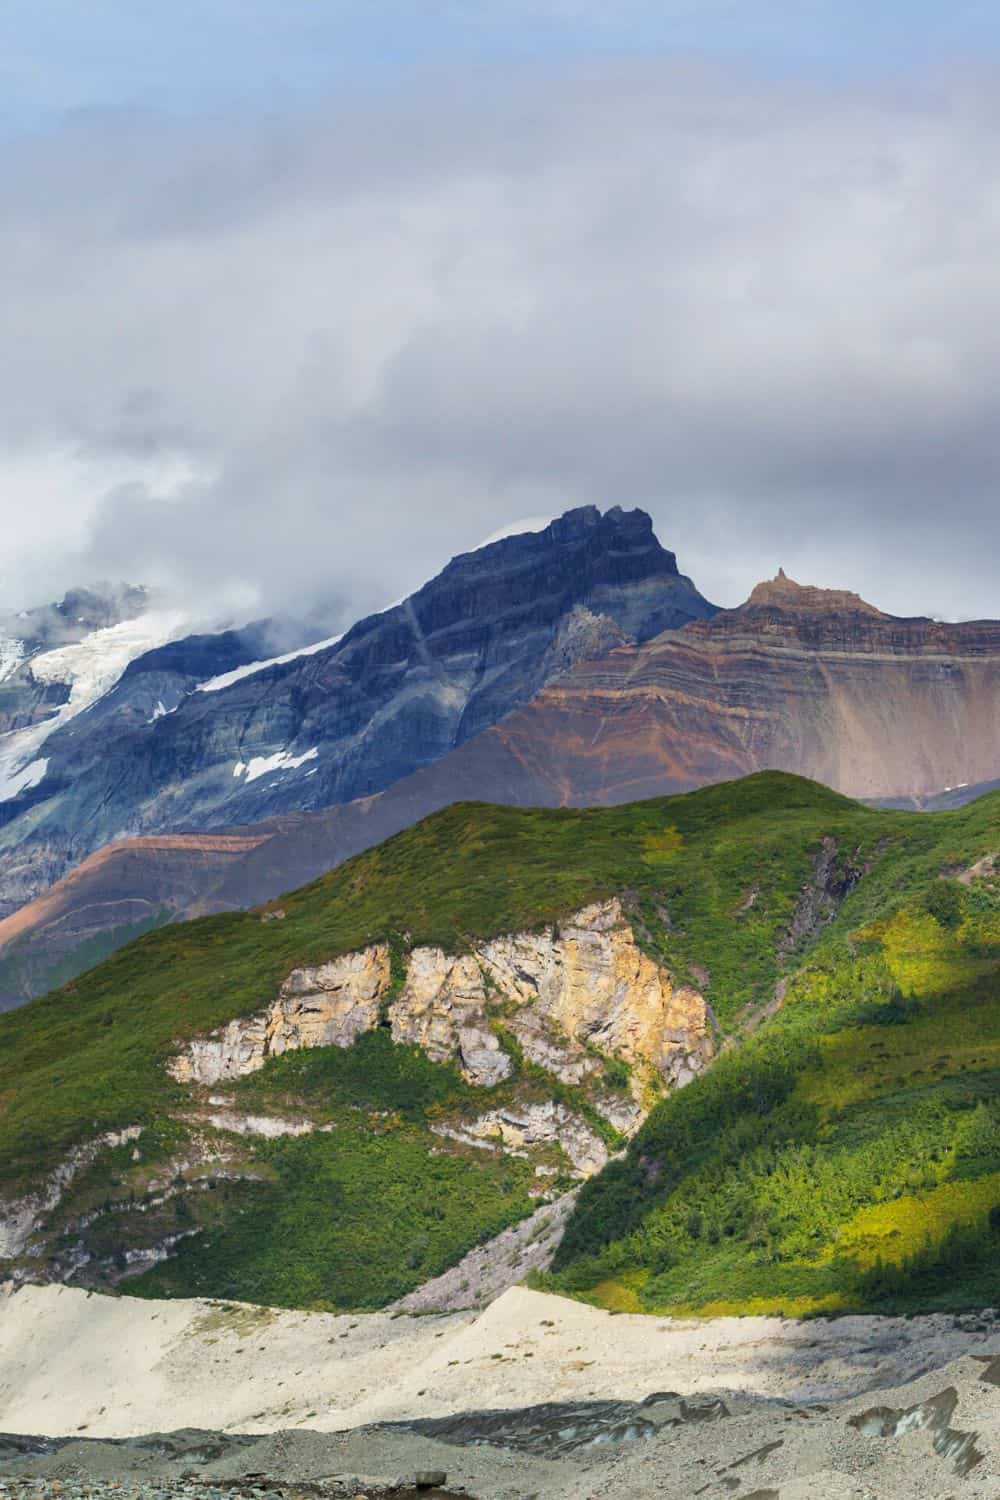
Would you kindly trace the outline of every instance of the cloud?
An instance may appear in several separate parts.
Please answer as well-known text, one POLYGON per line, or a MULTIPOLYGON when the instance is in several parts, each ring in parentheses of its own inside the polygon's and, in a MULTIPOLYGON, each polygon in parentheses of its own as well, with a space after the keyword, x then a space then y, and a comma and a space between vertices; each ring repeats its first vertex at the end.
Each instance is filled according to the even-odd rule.
POLYGON ((91 117, 7 147, 0 165, 0 316, 7 355, 0 373, 1 584, 8 597, 108 573, 184 588, 206 599, 237 593, 263 610, 324 604, 338 623, 417 584, 447 557, 521 515, 551 514, 576 503, 643 505, 704 592, 733 603, 779 565, 812 581, 852 586, 899 612, 1000 613, 997 390, 1000 380, 1000 116, 991 79, 969 76, 909 97, 759 81, 750 72, 646 62, 486 75, 377 99, 354 97, 296 118, 174 122, 143 116, 91 117))

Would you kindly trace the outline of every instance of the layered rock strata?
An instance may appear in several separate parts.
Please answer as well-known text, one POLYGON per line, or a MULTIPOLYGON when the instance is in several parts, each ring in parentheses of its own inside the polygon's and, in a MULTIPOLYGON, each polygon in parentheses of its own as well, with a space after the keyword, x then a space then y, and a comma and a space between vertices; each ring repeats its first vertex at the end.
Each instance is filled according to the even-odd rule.
POLYGON ((129 1127, 123 1130, 108 1133, 73 1150, 38 1191, 20 1200, 0 1205, 0 1261, 13 1259, 24 1252, 44 1216, 58 1205, 73 1179, 91 1165, 102 1150, 115 1147, 137 1139, 141 1132, 140 1127, 129 1127))
POLYGON ((495 1145, 510 1154, 527 1157, 537 1147, 556 1147, 564 1153, 573 1167, 575 1175, 586 1178, 602 1170, 609 1158, 608 1148, 581 1118, 566 1106, 554 1101, 546 1101, 511 1110, 490 1111, 472 1122, 456 1127, 432 1126, 436 1133, 473 1145, 495 1145))
POLYGON ((756 588, 747 603, 636 646, 614 650, 597 660, 580 661, 526 706, 416 780, 409 792, 432 798, 435 777, 447 773, 454 795, 473 797, 489 777, 491 799, 519 804, 610 804, 671 793, 768 769, 800 773, 859 799, 898 799, 916 805, 945 788, 988 783, 1000 772, 1000 621, 950 622, 889 616, 850 592, 803 587, 781 576, 756 588))

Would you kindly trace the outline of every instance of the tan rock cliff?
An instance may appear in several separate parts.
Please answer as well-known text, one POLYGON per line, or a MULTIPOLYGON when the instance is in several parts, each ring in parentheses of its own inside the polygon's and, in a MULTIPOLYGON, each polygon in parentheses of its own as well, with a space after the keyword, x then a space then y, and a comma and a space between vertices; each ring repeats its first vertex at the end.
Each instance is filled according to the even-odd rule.
MULTIPOLYGON (((705 1002, 695 989, 674 986, 669 973, 641 951, 618 898, 587 907, 549 931, 498 938, 458 957, 433 947, 418 947, 409 956, 405 984, 387 1011, 394 1041, 420 1045, 434 1061, 455 1060, 469 1083, 491 1088, 509 1076, 513 1067, 491 1024, 501 1018, 529 1059, 564 1081, 578 1084, 600 1069, 602 1058, 620 1058, 632 1067, 634 1102, 642 1102, 651 1083, 658 1091, 688 1082, 714 1054, 705 1002)), ((346 1046, 378 1024, 380 1005, 390 988, 390 957, 383 944, 315 968, 294 971, 282 987, 278 1000, 263 1014, 233 1022, 212 1037, 195 1039, 169 1067, 179 1081, 209 1085, 257 1071, 269 1057, 294 1048, 331 1045, 346 1046)))
POLYGON ((687 986, 675 987, 668 973, 639 949, 618 897, 586 908, 559 925, 557 932, 496 939, 479 950, 485 970, 500 993, 517 998, 523 1007, 508 1023, 529 1057, 571 1082, 599 1065, 592 1052, 625 1060, 635 1071, 637 1088, 651 1078, 667 1088, 685 1083, 706 1065, 713 1053, 705 1002, 699 993, 687 986), (562 1059, 554 1059, 553 1033, 564 1038, 562 1059), (540 1024, 548 1023, 549 1034, 543 1038, 540 1024))
POLYGON ((258 1071, 269 1057, 300 1048, 335 1045, 349 1047, 359 1035, 377 1026, 380 1002, 390 986, 391 968, 388 948, 383 943, 312 968, 292 971, 270 1009, 256 1016, 235 1020, 213 1036, 193 1040, 185 1051, 168 1065, 172 1076, 184 1083, 212 1084, 258 1071))

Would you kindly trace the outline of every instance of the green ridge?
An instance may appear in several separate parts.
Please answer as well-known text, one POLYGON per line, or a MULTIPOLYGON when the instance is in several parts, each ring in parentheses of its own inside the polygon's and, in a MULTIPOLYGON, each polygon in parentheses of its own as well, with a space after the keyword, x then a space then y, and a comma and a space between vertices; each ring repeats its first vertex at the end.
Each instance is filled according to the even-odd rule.
MULTIPOLYGON (((9 1200, 38 1182, 74 1145, 126 1124, 145 1126, 136 1166, 127 1147, 105 1152, 68 1195, 66 1214, 104 1203, 99 1231, 113 1244, 120 1195, 142 1193, 189 1127, 168 1120, 190 1100, 163 1068, 181 1041, 266 1006, 289 971, 385 938, 398 958, 408 946, 432 942, 457 952, 483 936, 544 927, 596 898, 621 895, 646 950, 706 992, 727 1044, 709 1074, 658 1106, 625 1156, 584 1189, 550 1284, 603 1303, 649 1309, 949 1305, 984 1299, 999 1198, 1000 896, 988 875, 963 885, 939 877, 1000 849, 1000 794, 936 815, 870 810, 798 777, 766 773, 681 796, 598 810, 531 810, 456 804, 281 900, 285 920, 262 922, 259 913, 231 914, 153 931, 57 992, 0 1018, 0 1196, 9 1200), (829 866, 830 902, 812 894, 818 860, 829 866), (782 1008, 768 1015, 779 980, 787 990, 782 1008)), ((379 1032, 346 1053, 330 1048, 279 1059, 233 1088, 240 1108, 295 1109, 332 1128, 309 1138, 240 1145, 249 1177, 211 1191, 191 1191, 147 1215, 151 1232, 199 1230, 135 1289, 186 1294, 197 1291, 299 1305, 374 1306, 400 1294, 530 1209, 528 1166, 461 1147, 441 1153, 434 1120, 544 1094, 544 1082, 526 1067, 502 1090, 481 1091, 379 1032)))

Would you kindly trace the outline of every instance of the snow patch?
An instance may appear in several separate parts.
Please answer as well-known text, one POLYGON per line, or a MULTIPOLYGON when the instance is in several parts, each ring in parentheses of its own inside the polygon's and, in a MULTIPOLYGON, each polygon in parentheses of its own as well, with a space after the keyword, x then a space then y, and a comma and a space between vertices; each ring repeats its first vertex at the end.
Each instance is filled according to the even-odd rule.
POLYGON ((49 764, 48 759, 43 758, 34 761, 16 771, 4 773, 0 768, 0 802, 10 800, 21 792, 36 786, 44 779, 49 764))
POLYGON ((297 769, 307 762, 318 758, 318 747, 313 747, 300 755, 295 757, 288 750, 282 750, 266 757, 253 757, 247 764, 241 761, 236 763, 233 769, 234 778, 244 777, 247 784, 264 775, 279 771, 285 771, 297 769))
POLYGON ((282 665, 302 657, 313 655, 330 648, 339 643, 344 638, 342 634, 316 642, 288 653, 271 658, 247 664, 207 680, 198 685, 197 692, 214 692, 222 690, 247 677, 278 665, 282 665))
MULTIPOLYGON (((30 672, 36 681, 68 684, 70 691, 69 699, 43 722, 0 736, 0 788, 7 786, 31 768, 41 744, 55 731, 100 699, 118 681, 130 661, 184 633, 191 623, 187 615, 178 611, 160 610, 93 632, 83 640, 30 657, 30 672)), ((21 790, 26 785, 36 785, 38 781, 22 783, 21 790)), ((16 794, 7 790, 5 798, 16 794)))
POLYGON ((187 617, 178 611, 153 611, 137 618, 95 631, 79 642, 41 654, 31 661, 31 671, 36 680, 44 682, 62 682, 70 685, 70 700, 49 723, 52 728, 79 713, 103 696, 116 683, 131 661, 151 650, 179 637, 188 623, 187 617))

